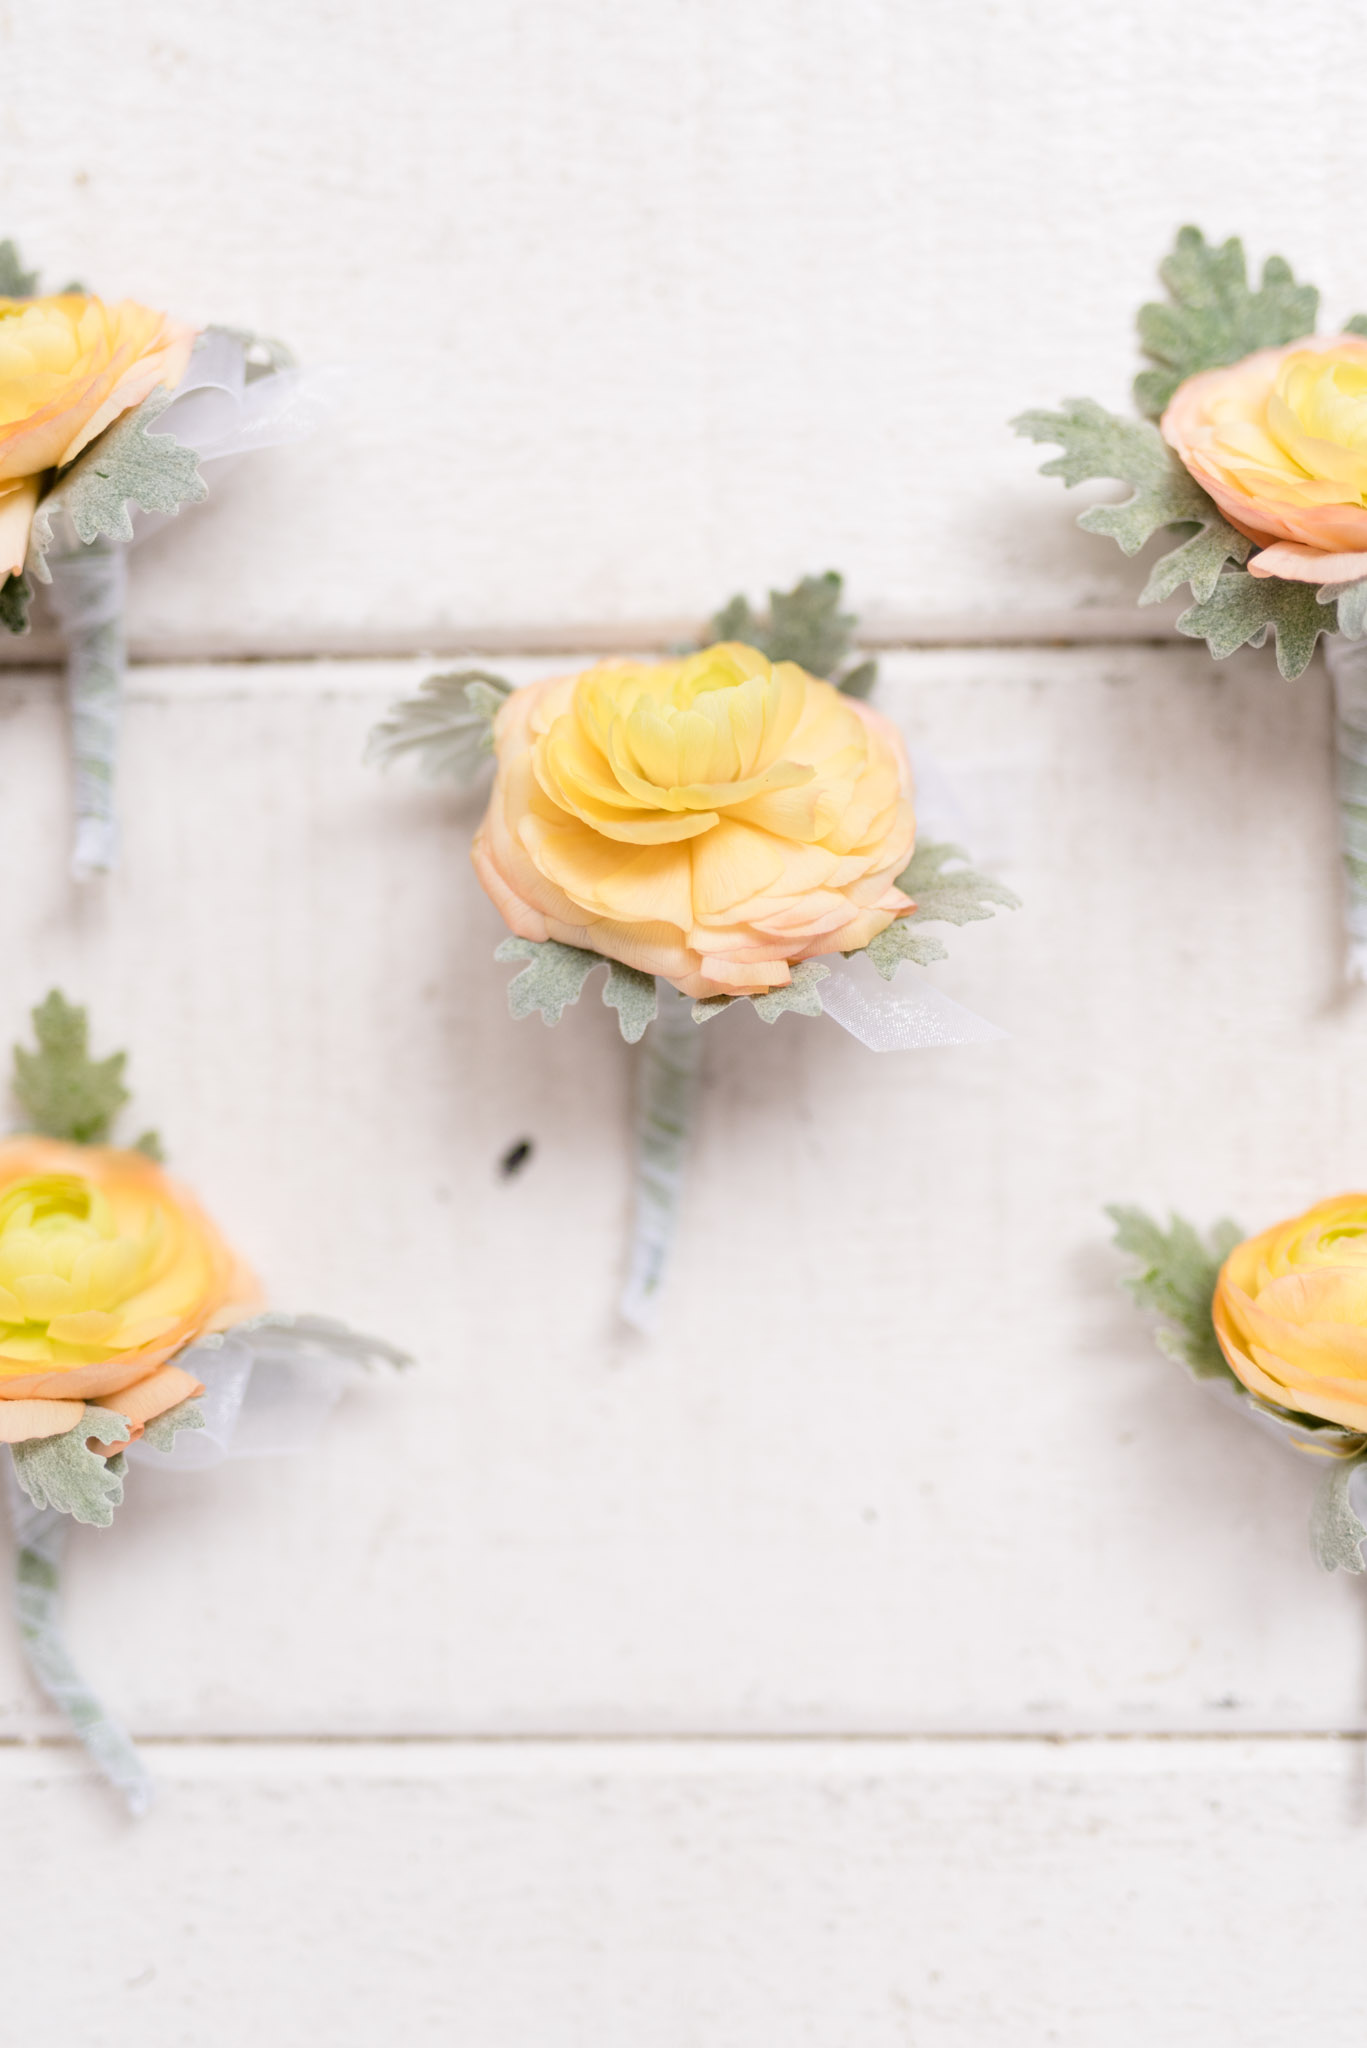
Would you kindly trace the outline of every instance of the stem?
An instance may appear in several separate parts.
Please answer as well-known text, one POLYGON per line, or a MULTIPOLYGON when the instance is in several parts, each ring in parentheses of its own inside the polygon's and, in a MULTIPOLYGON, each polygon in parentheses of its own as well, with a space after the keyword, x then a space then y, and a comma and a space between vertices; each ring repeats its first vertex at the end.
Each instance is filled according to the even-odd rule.
POLYGON ((75 828, 71 864, 72 877, 81 882, 114 867, 117 847, 114 794, 119 722, 126 660, 123 617, 126 576, 126 548, 105 538, 89 545, 49 556, 53 600, 69 649, 67 672, 74 768, 75 828))
POLYGON ((675 1233, 698 1085, 701 1054, 701 1028, 692 1021, 692 1005, 666 983, 659 983, 659 1013, 644 1035, 638 1056, 632 1234, 620 1312, 626 1322, 647 1335, 655 1328, 668 1257, 675 1233))
POLYGON ((152 1782, 132 1741, 122 1726, 113 1720, 74 1663, 60 1624, 60 1574, 70 1518, 55 1509, 37 1509, 24 1493, 7 1458, 6 1467, 16 1548, 15 1600, 21 1638, 30 1669, 42 1690, 67 1720, 105 1779, 120 1793, 134 1818, 146 1813, 152 1801, 152 1782))

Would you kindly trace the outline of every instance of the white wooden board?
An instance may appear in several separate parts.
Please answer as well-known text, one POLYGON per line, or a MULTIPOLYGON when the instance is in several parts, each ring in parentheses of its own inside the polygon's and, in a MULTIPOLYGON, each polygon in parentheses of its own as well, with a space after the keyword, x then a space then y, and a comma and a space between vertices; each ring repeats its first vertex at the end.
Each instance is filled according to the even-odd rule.
MULTIPOLYGON (((367 726, 422 670, 400 664, 147 670, 134 677, 124 752, 125 867, 107 891, 76 896, 61 876, 67 764, 52 684, 7 681, 0 765, 0 862, 31 884, 0 896, 0 947, 23 971, 0 1026, 8 1039, 51 980, 91 1003, 102 1042, 132 1046, 139 1112, 264 1274, 278 1305, 331 1311, 413 1347, 420 1370, 354 1397, 313 1460, 141 1480, 115 1531, 76 1539, 71 1623, 92 1667, 143 1732, 292 1734, 1340 1728, 1361 1726, 1361 1590, 1314 1567, 1304 1537, 1312 1470, 1185 1382, 1120 1292, 1101 1204, 1118 1197, 1261 1225, 1362 1175, 1362 1015, 1341 998, 1325 680, 1288 687, 1257 657, 1214 670, 1198 649, 909 655, 889 663, 884 696, 988 817, 974 838, 1026 898, 1021 912, 953 935, 940 985, 1014 1034, 1005 1044, 879 1057, 826 1023, 727 1016, 708 1026, 707 1092, 664 1328, 653 1346, 625 1337, 613 1318, 629 1186, 630 1054, 593 988, 557 1031, 507 1019, 496 920, 467 866, 472 813, 438 789, 359 765, 367 726), (537 1148, 521 1175, 500 1179, 499 1156, 524 1136, 537 1148)), ((7 1647, 1 1726, 34 1726, 32 1699, 7 1647)))
POLYGON ((24 1980, 48 1985, 41 2006, 6 1981, 11 2036, 103 2048, 324 2041, 331 2047, 492 2048, 747 2048, 776 2041, 808 2048, 1015 2048, 1038 2041, 1087 2048, 1279 2048, 1305 2039, 1351 2048, 1361 2039, 1362 1755, 1357 1743, 1066 1745, 587 1745, 154 1751, 165 1781, 161 1809, 133 1831, 59 1760, 0 1754, 0 1868, 23 1925, 24 1980), (98 1902, 98 1927, 81 1924, 86 1900, 98 1902))
POLYGON ((1135 367, 1132 317, 1182 220, 1282 253, 1324 290, 1334 320, 1367 305, 1367 268, 1350 223, 1367 171, 1359 82, 1367 56, 1367 15, 1336 0, 1256 0, 1240 9, 977 0, 578 0, 403 0, 384 8, 256 0, 225 8, 54 0, 0 13, 0 220, 49 274, 289 337, 307 360, 355 364, 356 392, 331 438, 256 459, 138 563, 131 615, 138 643, 161 652, 400 650, 498 628, 521 635, 704 616, 731 593, 834 563, 869 614, 918 631, 980 632, 995 619, 1129 606, 1144 577, 1107 543, 1075 533, 1073 503, 1004 425, 1019 410, 1080 391, 1120 405, 1135 367))

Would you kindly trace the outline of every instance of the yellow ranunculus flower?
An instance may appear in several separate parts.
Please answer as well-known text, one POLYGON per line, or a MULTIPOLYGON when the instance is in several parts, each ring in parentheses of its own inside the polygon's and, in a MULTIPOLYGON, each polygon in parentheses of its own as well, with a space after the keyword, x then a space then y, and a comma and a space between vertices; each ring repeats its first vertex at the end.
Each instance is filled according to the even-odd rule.
POLYGON ((1161 420, 1161 432, 1190 472, 1232 524, 1262 549, 1249 560, 1250 573, 1321 584, 1353 581, 1367 575, 1367 339, 1348 335, 1326 338, 1306 337, 1286 347, 1261 350, 1234 364, 1199 373, 1180 384, 1161 420))
POLYGON ((1239 1245, 1221 1268, 1212 1310, 1217 1337, 1231 1369, 1248 1389, 1272 1403, 1367 1433, 1367 1194, 1350 1194, 1327 1200, 1239 1245))
POLYGON ((176 386, 186 369, 198 330, 130 300, 110 305, 82 293, 27 299, 0 298, 0 580, 22 570, 43 474, 70 462, 122 413, 137 405, 158 385, 176 386))
POLYGON ((139 1426, 199 1388, 189 1374, 166 1363, 182 1346, 249 1313, 257 1300, 256 1283, 188 1193, 142 1154, 36 1137, 0 1140, 0 1442, 59 1433, 79 1417, 79 1403, 104 1399, 139 1426))
POLYGON ((790 982, 790 963, 827 953, 856 951, 913 904, 893 884, 910 859, 915 837, 909 763, 896 728, 870 708, 789 662, 772 663, 750 646, 725 642, 683 659, 653 664, 616 660, 514 691, 495 721, 496 783, 472 853, 482 883, 516 935, 580 946, 668 980, 689 996, 758 993, 790 982))

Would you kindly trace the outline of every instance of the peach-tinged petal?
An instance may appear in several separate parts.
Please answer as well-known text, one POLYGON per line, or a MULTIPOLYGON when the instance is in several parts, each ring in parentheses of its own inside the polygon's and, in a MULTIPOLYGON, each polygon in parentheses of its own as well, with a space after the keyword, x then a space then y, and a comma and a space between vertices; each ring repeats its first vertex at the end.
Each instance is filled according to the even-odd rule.
POLYGON ((757 650, 730 642, 682 660, 647 665, 620 660, 513 692, 495 721, 497 779, 471 854, 479 877, 511 929, 522 937, 579 945, 668 979, 687 995, 756 994, 788 983, 791 963, 817 950, 855 949, 912 904, 891 886, 914 849, 911 775, 899 734, 879 715, 787 662, 771 666, 757 650))
POLYGON ((0 1400, 0 1444, 13 1444, 49 1438, 68 1433, 80 1419, 85 1409, 82 1401, 18 1398, 0 1400))
POLYGON ((1367 553, 1337 553, 1314 549, 1299 543, 1276 542, 1250 556, 1247 567, 1251 575, 1261 578, 1272 577, 1315 584, 1345 584, 1367 578, 1367 553))
POLYGON ((0 583, 9 576, 22 574, 27 555, 30 533, 39 495, 39 481, 37 477, 27 477, 0 486, 0 583))
POLYGON ((143 1425, 204 1391, 204 1385, 191 1373, 175 1364, 160 1368, 114 1397, 90 1405, 108 1405, 134 1424, 143 1425))

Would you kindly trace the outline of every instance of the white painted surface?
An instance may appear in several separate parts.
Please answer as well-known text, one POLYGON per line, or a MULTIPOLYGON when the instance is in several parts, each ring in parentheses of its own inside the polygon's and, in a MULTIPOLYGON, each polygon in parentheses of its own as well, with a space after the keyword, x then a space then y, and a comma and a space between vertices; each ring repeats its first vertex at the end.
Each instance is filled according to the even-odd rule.
POLYGON ((1046 0, 488 0, 403 0, 379 9, 331 0, 14 4, 0 9, 0 216, 57 283, 71 273, 194 316, 252 324, 290 338, 307 359, 355 362, 357 397, 333 440, 262 457, 138 564, 132 618, 143 646, 248 649, 422 646, 488 628, 703 616, 730 594, 831 562, 845 569, 865 610, 919 621, 1129 603, 1145 572, 1071 526, 1076 505, 1004 427, 1013 413, 1080 391, 1120 404, 1136 366, 1132 319, 1180 220, 1287 254, 1340 319, 1367 302, 1354 210, 1367 170, 1359 81, 1367 58, 1367 14, 1334 0, 1252 0, 1237 9, 1046 0))
POLYGON ((957 1745, 585 1747, 156 1751, 165 1803, 137 1832, 112 1819, 56 1759, 3 1758, 0 1863, 10 1896, 22 1896, 25 1954, 50 1973, 42 2039, 123 2048, 159 2041, 232 2048, 244 2040, 365 2048, 395 2039, 426 2048, 553 2043, 560 2048, 744 2048, 771 2042, 887 2048, 1014 2048, 1043 2041, 1071 2048, 1276 2048, 1309 2039, 1349 2048, 1361 2040, 1361 1991, 1351 1961, 1360 1940, 1364 1834, 1360 1745, 1142 1743, 1135 1745, 957 1745), (99 1899, 98 1935, 71 1929, 74 1866, 82 1896, 99 1899))
MULTIPOLYGON (((332 1311, 412 1346, 423 1369, 357 1397, 307 1464, 142 1480, 116 1531, 77 1539, 71 1615, 86 1654, 141 1730, 182 1733, 685 1732, 1337 1728, 1363 1725, 1358 1588, 1318 1573, 1304 1543, 1311 1469, 1219 1408, 1158 1356, 1119 1290, 1100 1205, 1119 1196, 1262 1223, 1358 1176, 1362 1148, 1361 1017, 1339 999, 1325 680, 1290 689, 1254 657, 1215 672, 1197 649, 911 655, 889 664, 884 701, 996 816, 996 849, 1027 907, 954 936, 941 985, 1015 1034, 1003 1045, 874 1057, 829 1025, 728 1016, 709 1026, 708 1087, 664 1332, 651 1348, 624 1339, 612 1319, 628 1190, 629 1054, 593 990, 557 1031, 507 1022, 495 920, 466 864, 471 814, 445 793, 359 765, 368 724, 421 671, 405 664, 140 672, 127 713, 124 868, 101 902, 61 879, 65 755, 52 682, 9 680, 0 767, 0 861, 33 881, 0 899, 0 943, 27 981, 3 1029, 54 979, 90 1002, 104 1041, 132 1045, 139 1107, 285 1306, 332 1311), (516 1180, 499 1180, 498 1157, 524 1135, 537 1151, 516 1180)), ((13 1668, 1 1696, 10 1727, 31 1725, 30 1696, 13 1668)))
POLYGON ((140 1482, 115 1530, 75 1542, 69 1620, 83 1658, 152 1749, 165 1797, 145 1829, 124 1828, 52 1735, 0 1628, 0 1846, 17 1940, 5 1951, 6 2038, 163 2048, 405 2041, 475 2048, 813 2048, 1357 2044, 1363 1762, 1362 1589, 1314 1569, 1303 1538, 1311 1472, 1184 1382, 1119 1295, 1099 1205, 1118 1195, 1261 1223, 1364 1174, 1363 1013, 1340 993, 1325 679, 1135 643, 1171 620, 1128 610, 1145 570, 1072 526, 1078 508, 1003 421, 1074 390, 1125 402, 1135 310, 1180 219, 1286 254, 1340 316, 1367 303, 1352 210, 1367 170, 1360 98, 1367 19, 1328 0, 1252 0, 1238 11, 981 0, 608 0, 204 6, 0 3, 0 223, 48 273, 289 336, 307 360, 356 364, 355 398, 331 437, 254 460, 133 565, 135 647, 200 664, 138 670, 127 715, 124 872, 102 897, 62 881, 68 783, 56 682, 15 646, 0 691, 0 1044, 53 980, 91 1003, 102 1042, 131 1046, 138 1106, 284 1305, 335 1312, 411 1344, 421 1370, 351 1397, 313 1460, 140 1482), (496 924, 466 865, 470 817, 441 792, 358 765, 370 720, 425 671, 411 649, 661 644, 728 595, 834 562, 876 640, 995 639, 995 649, 893 655, 885 693, 959 782, 976 846, 1026 897, 1020 914, 956 935, 940 984, 1014 1033, 1008 1044, 878 1060, 827 1025, 709 1025, 709 1085, 664 1334, 646 1349, 614 1327, 631 1062, 593 990, 556 1033, 506 1023, 496 924), (521 1136, 537 1149, 511 1182, 496 1161, 521 1136), (233 665, 273 652, 367 660, 233 665))

